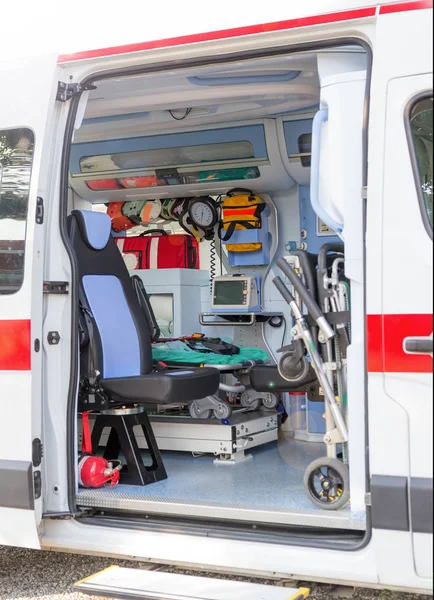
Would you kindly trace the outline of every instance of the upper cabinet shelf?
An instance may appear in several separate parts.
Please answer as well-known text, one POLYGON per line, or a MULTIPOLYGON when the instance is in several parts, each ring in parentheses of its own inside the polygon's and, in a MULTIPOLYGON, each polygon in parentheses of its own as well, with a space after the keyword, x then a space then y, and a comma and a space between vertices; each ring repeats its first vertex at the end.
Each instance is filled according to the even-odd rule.
POLYGON ((76 144, 72 146, 70 168, 72 180, 84 181, 89 189, 94 191, 153 187, 255 179, 260 177, 259 165, 268 162, 268 157, 263 124, 224 128, 219 128, 171 134, 76 144))

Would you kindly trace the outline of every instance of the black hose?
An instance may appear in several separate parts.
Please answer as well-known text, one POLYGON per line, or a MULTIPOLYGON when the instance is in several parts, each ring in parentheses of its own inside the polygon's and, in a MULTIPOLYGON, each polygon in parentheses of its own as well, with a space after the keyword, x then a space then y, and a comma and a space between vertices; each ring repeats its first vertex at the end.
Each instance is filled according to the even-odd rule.
POLYGON ((328 244, 324 244, 321 248, 318 254, 318 266, 319 270, 327 269, 327 255, 331 252, 338 254, 344 255, 344 244, 340 243, 330 243, 328 244))
POLYGON ((295 300, 294 298, 282 280, 279 276, 278 276, 273 279, 273 283, 279 291, 282 296, 284 299, 288 304, 288 305, 295 300))
MULTIPOLYGON (((289 280, 299 295, 302 301, 306 306, 309 312, 315 321, 324 317, 324 315, 314 298, 309 292, 303 282, 293 269, 283 257, 277 260, 277 265, 289 280)), ((279 287, 279 291, 284 295, 279 287)))
POLYGON ((304 277, 306 282, 306 286, 308 290, 316 300, 317 298, 317 293, 316 270, 317 262, 318 258, 317 255, 308 252, 304 250, 297 249, 290 254, 297 256, 300 262, 301 269, 303 270, 304 277))
POLYGON ((324 278, 328 273, 329 260, 341 257, 344 258, 344 244, 338 243, 330 243, 322 246, 318 255, 318 269, 317 273, 318 295, 318 300, 321 306, 324 306, 326 300, 329 296, 329 290, 324 288, 324 278), (331 252, 333 256, 329 256, 331 252))

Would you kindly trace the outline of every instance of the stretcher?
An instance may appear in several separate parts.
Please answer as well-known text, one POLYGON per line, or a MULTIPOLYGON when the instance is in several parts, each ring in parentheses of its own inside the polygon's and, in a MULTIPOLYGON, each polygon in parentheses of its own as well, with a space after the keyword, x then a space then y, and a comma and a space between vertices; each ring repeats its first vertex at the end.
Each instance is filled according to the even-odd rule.
POLYGON ((238 354, 226 355, 209 352, 199 352, 191 349, 182 341, 158 343, 153 344, 153 360, 170 368, 200 368, 210 366, 219 370, 221 376, 218 395, 197 399, 189 405, 190 417, 197 419, 208 419, 214 417, 218 419, 228 419, 235 407, 251 410, 257 410, 262 406, 268 409, 276 408, 278 404, 278 398, 276 394, 267 391, 259 392, 252 389, 250 378, 250 372, 252 368, 269 363, 269 358, 266 352, 257 348, 241 347, 238 354))

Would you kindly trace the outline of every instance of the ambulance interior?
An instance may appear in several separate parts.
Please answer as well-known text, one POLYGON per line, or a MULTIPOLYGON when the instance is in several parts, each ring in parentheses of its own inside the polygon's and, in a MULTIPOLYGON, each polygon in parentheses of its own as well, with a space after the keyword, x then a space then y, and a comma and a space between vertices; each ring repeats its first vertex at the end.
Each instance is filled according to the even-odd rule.
MULTIPOLYGON (((68 218, 77 221, 76 235, 87 238, 89 255, 100 251, 92 243, 92 227, 111 225, 109 244, 116 245, 148 325, 155 374, 171 373, 187 379, 214 367, 214 386, 204 399, 178 393, 173 401, 160 404, 120 398, 98 389, 98 371, 82 373, 77 403, 77 455, 91 451, 105 456, 113 467, 103 488, 85 487, 86 461, 81 460, 77 472, 77 506, 108 516, 141 519, 165 515, 183 519, 243 523, 248 527, 321 528, 360 536, 365 529, 365 406, 363 245, 363 137, 368 57, 360 46, 341 47, 98 80, 89 92, 83 115, 78 115, 70 155, 68 218), (170 240, 183 251, 172 255, 167 248, 170 240), (126 446, 132 430, 137 442, 126 446)), ((83 328, 99 328, 101 319, 124 322, 103 285, 99 288, 104 310, 85 305, 83 328)), ((82 336, 81 357, 89 355, 88 337, 82 336)), ((118 354, 129 355, 120 332, 118 354)))

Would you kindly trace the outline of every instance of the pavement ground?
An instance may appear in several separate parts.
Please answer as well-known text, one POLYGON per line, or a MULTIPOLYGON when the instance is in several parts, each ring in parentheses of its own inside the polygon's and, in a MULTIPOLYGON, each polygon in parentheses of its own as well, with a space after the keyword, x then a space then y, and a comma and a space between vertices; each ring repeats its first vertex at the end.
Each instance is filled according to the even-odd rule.
MULTIPOLYGON (((200 575, 244 581, 248 578, 241 577, 201 573, 160 565, 151 565, 147 563, 120 561, 108 558, 93 557, 54 552, 43 552, 18 548, 0 547, 0 600, 89 600, 89 597, 73 591, 73 583, 114 564, 135 568, 158 569, 164 571, 200 575)), ((352 599, 357 600, 426 600, 427 596, 349 588, 303 582, 296 583, 312 589, 310 600, 352 599)), ((256 582, 276 585, 275 581, 268 580, 248 579, 256 582)), ((285 583, 289 587, 294 587, 294 581, 285 583)))

